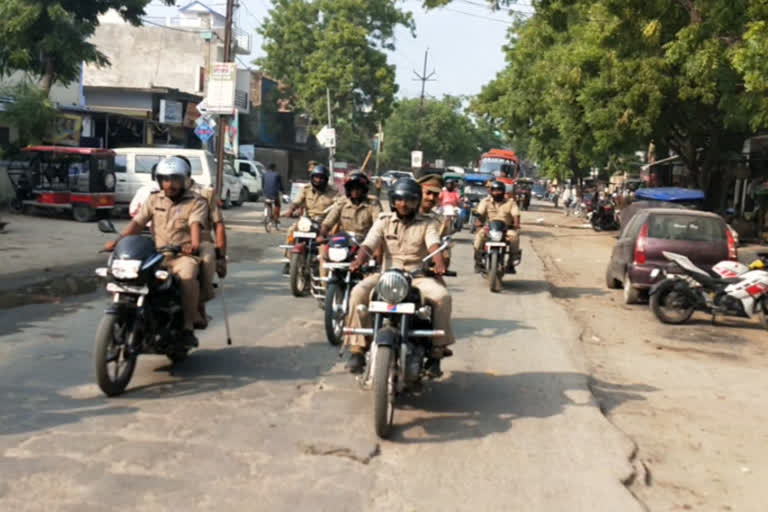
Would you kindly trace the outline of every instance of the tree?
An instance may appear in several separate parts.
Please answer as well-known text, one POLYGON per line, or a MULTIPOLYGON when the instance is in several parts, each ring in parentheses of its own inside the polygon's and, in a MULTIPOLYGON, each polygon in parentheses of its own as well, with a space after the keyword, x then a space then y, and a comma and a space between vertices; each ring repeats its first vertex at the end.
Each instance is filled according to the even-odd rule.
MULTIPOLYGON (((139 26, 149 0, 1 0, 0 10, 0 75, 6 75, 16 71, 25 71, 40 79, 42 88, 47 95, 55 82, 69 83, 78 78, 82 62, 109 65, 108 58, 87 40, 94 32, 99 23, 98 17, 111 9, 116 9, 125 20, 139 26)), ((175 0, 164 0, 167 4, 172 5, 175 0)))
POLYGON ((383 165, 393 167, 410 167, 410 154, 415 148, 421 129, 421 142, 425 160, 432 161, 439 159, 445 160, 447 164, 465 166, 468 162, 477 160, 482 152, 492 147, 501 146, 501 141, 485 121, 475 121, 463 112, 460 98, 446 96, 440 100, 425 100, 422 113, 419 99, 405 99, 400 101, 384 126, 385 137, 381 157, 383 165))
POLYGON ((52 127, 56 114, 56 109, 43 91, 35 85, 23 82, 3 92, 3 94, 13 97, 15 101, 7 105, 5 111, 0 112, 0 118, 7 122, 18 130, 18 146, 23 147, 30 144, 40 143, 52 127))
POLYGON ((330 91, 333 118, 371 133, 377 121, 385 119, 390 113, 397 89, 394 66, 388 64, 385 51, 394 49, 394 30, 399 25, 413 30, 412 15, 399 9, 394 0, 274 0, 273 6, 259 32, 263 37, 263 48, 266 55, 257 61, 268 75, 287 85, 289 94, 295 98, 297 106, 306 110, 316 120, 324 120, 327 116, 326 91, 330 91))

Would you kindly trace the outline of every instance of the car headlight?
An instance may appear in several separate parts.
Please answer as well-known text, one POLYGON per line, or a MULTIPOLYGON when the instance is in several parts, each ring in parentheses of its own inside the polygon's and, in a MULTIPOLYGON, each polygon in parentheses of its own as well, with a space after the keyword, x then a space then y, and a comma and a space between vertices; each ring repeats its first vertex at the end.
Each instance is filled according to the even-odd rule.
POLYGON ((494 230, 489 232, 489 236, 491 241, 495 242, 499 242, 502 240, 503 236, 503 232, 494 230))
POLYGON ((408 279, 402 273, 395 271, 388 271, 383 273, 378 282, 377 287, 377 292, 380 299, 391 304, 396 304, 401 302, 407 297, 410 286, 408 279))
POLYGON ((349 252, 347 248, 343 247, 333 247, 329 249, 328 253, 329 259, 333 262, 342 262, 346 260, 349 252))
POLYGON ((299 221, 297 225, 298 230, 302 232, 307 232, 311 231, 312 225, 311 219, 308 217, 302 217, 299 221))
POLYGON ((116 259, 112 261, 110 269, 112 276, 118 279, 124 279, 126 280, 138 278, 139 271, 142 261, 140 260, 124 260, 116 259))

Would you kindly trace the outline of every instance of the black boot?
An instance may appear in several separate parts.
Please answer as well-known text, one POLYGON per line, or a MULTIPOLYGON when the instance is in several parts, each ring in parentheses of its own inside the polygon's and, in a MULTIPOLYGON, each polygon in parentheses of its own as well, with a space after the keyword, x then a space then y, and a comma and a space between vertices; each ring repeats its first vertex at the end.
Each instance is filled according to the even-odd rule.
POLYGON ((349 356, 346 366, 350 373, 355 374, 359 374, 363 372, 365 365, 365 358, 364 354, 356 352, 352 352, 349 356))
POLYGON ((186 348, 195 348, 199 346, 198 340, 194 334, 193 330, 187 330, 185 329, 182 333, 181 337, 183 343, 186 348))
POLYGON ((428 377, 433 378, 438 378, 442 376, 441 363, 441 359, 437 358, 429 358, 426 363, 425 368, 426 373, 428 377))
POLYGON ((475 264, 474 269, 475 273, 480 273, 484 271, 485 269, 485 264, 484 259, 482 255, 479 251, 475 251, 475 255, 474 256, 475 260, 475 264))

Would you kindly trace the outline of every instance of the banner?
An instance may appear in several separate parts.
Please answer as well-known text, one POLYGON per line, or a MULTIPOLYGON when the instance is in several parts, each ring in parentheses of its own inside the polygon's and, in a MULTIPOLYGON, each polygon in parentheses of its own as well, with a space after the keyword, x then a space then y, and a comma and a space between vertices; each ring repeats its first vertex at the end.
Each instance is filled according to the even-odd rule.
POLYGON ((58 145, 78 146, 80 142, 82 123, 82 119, 79 115, 65 114, 57 114, 54 121, 51 137, 50 139, 53 144, 58 145))

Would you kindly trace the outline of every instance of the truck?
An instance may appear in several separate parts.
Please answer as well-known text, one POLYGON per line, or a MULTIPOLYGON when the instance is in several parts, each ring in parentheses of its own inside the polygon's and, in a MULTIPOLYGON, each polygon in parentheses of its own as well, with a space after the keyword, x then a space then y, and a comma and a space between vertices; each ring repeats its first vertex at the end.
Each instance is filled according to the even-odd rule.
POLYGON ((519 161, 514 151, 501 149, 491 149, 482 155, 479 161, 478 168, 478 172, 480 173, 493 175, 496 180, 503 182, 507 185, 507 197, 513 196, 514 187, 519 171, 519 161))

